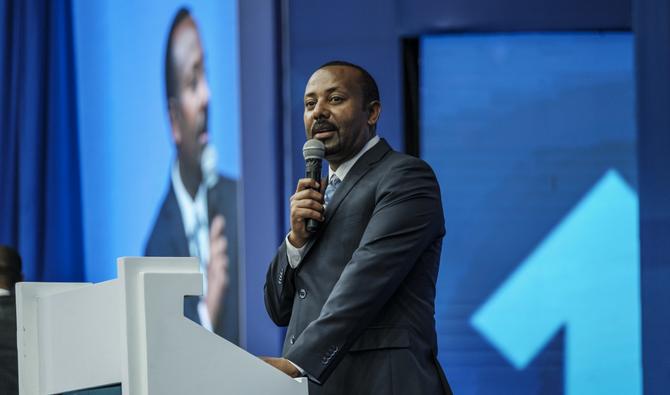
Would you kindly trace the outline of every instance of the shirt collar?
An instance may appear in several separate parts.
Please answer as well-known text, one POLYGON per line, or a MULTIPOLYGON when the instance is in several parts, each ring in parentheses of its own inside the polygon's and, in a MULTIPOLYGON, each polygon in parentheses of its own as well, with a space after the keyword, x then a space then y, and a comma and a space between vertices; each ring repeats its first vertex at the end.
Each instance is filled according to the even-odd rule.
POLYGON ((196 223, 199 222, 206 225, 208 221, 207 210, 207 191, 204 183, 200 183, 194 200, 188 193, 181 179, 178 160, 174 163, 171 176, 173 188, 182 217, 185 232, 188 237, 193 234, 196 228, 196 223))
POLYGON ((379 136, 375 135, 365 145, 354 157, 346 161, 340 165, 336 171, 334 171, 329 166, 329 181, 333 174, 336 174, 338 178, 342 181, 344 181, 344 179, 348 173, 362 155, 376 145, 380 140, 379 136))

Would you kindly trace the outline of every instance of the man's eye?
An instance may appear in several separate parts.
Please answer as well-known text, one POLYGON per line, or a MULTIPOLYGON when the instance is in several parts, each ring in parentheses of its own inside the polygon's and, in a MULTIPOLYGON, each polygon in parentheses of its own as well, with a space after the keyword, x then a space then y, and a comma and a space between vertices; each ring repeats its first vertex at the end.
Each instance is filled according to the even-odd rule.
POLYGON ((309 101, 305 102, 305 108, 310 108, 314 107, 315 103, 314 101, 309 101))
POLYGON ((330 98, 331 103, 339 103, 343 101, 343 98, 338 96, 334 96, 330 98))

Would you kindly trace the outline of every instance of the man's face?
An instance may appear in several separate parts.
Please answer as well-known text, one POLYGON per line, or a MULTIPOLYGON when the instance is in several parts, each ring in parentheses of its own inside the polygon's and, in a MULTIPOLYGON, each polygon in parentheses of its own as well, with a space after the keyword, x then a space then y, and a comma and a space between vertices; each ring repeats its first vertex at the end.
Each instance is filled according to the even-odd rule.
POLYGON ((186 19, 177 28, 174 33, 173 46, 173 59, 176 71, 177 95, 171 102, 170 109, 173 137, 178 149, 179 159, 189 169, 196 174, 200 174, 200 160, 202 152, 208 140, 208 108, 210 93, 204 70, 204 55, 196 25, 191 19, 186 19))
POLYGON ((347 66, 329 66, 318 70, 312 75, 307 84, 304 99, 304 121, 307 138, 315 138, 321 140, 324 144, 326 149, 325 154, 332 167, 337 167, 342 163, 356 155, 373 135, 370 127, 375 124, 378 118, 380 109, 379 102, 364 106, 362 90, 360 84, 360 70, 347 66))

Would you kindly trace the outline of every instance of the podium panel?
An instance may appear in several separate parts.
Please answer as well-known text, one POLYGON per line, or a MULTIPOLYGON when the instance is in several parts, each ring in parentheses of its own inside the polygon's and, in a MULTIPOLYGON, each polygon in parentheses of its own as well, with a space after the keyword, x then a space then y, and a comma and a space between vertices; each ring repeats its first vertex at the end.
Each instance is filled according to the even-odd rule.
POLYGON ((210 332, 183 316, 183 296, 202 295, 202 278, 196 258, 144 258, 118 258, 118 279, 97 284, 83 283, 18 283, 17 288, 17 317, 20 393, 27 395, 57 394, 89 389, 75 394, 108 395, 121 393, 134 395, 221 394, 308 394, 307 379, 293 379, 219 336, 210 332))

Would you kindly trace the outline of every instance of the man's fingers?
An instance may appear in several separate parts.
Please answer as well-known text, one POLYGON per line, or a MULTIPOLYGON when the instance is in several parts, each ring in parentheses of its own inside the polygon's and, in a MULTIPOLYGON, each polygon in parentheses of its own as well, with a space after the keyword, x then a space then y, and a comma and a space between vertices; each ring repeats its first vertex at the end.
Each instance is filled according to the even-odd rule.
POLYGON ((306 189, 295 193, 291 198, 291 202, 292 201, 307 199, 311 199, 317 201, 323 201, 323 194, 318 191, 314 189, 306 189))
POLYGON ((295 200, 292 204, 293 209, 302 208, 307 208, 322 212, 325 210, 323 204, 319 202, 309 199, 304 199, 302 200, 295 200))
POLYGON ((228 242, 227 237, 223 236, 215 239, 210 243, 210 255, 213 256, 220 255, 224 255, 224 257, 227 253, 228 242))
POLYGON ((283 358, 262 357, 261 355, 260 359, 272 366, 280 370, 286 374, 292 377, 299 377, 299 371, 287 360, 283 358))
POLYGON ((210 228, 210 240, 213 240, 217 238, 223 234, 223 231, 225 227, 225 218, 221 215, 216 215, 213 219, 210 228))
POLYGON ((292 219, 298 222, 301 222, 308 218, 314 219, 318 221, 322 221, 324 217, 322 213, 318 211, 312 209, 306 208, 295 208, 292 212, 292 219))
POLYGON ((298 205, 293 207, 291 211, 291 218, 295 219, 304 218, 312 218, 312 215, 321 216, 323 215, 324 210, 323 206, 317 203, 312 203, 306 202, 305 205, 298 205))
POLYGON ((321 222, 325 219, 323 213, 325 209, 323 205, 324 201, 323 191, 324 189, 324 184, 308 178, 299 179, 295 194, 291 195, 290 202, 291 234, 294 237, 289 241, 295 246, 302 246, 311 235, 306 229, 305 223, 307 219, 312 219, 321 222))
POLYGON ((306 189, 316 189, 318 190, 320 186, 316 181, 311 179, 312 178, 303 178, 298 181, 298 182, 296 190, 296 193, 306 189))

